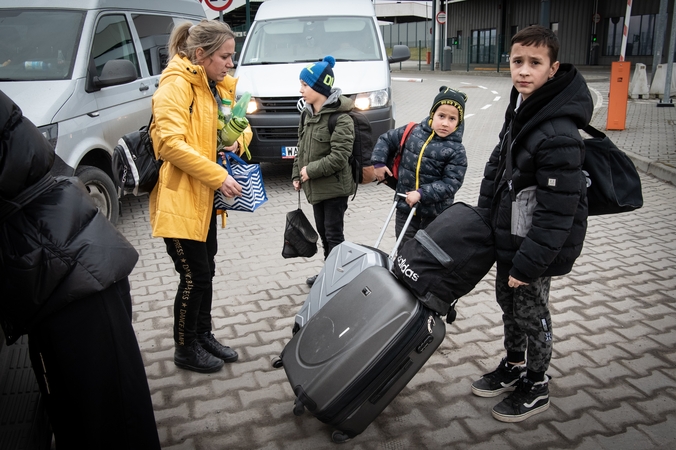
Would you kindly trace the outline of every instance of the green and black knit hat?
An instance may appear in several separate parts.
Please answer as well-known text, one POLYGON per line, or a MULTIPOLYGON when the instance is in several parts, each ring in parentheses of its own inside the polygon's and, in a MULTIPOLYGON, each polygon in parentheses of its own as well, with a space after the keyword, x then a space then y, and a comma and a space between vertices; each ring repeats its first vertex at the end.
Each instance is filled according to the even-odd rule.
POLYGON ((464 121, 464 115, 465 103, 467 100, 467 95, 463 92, 445 86, 441 86, 437 95, 434 100, 433 106, 430 110, 430 119, 433 118, 435 112, 440 105, 452 105, 458 109, 459 115, 458 125, 464 121))

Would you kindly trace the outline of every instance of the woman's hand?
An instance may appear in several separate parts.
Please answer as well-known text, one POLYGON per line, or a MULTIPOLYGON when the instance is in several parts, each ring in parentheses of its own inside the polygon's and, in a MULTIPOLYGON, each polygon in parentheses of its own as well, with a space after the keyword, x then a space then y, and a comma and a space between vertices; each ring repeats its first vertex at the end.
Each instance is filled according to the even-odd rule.
POLYGON ((224 181, 219 189, 225 196, 227 198, 232 198, 236 196, 241 196, 242 190, 241 186, 232 176, 228 175, 224 181))
POLYGON ((306 166, 305 166, 300 170, 301 180, 303 182, 305 182, 309 180, 310 179, 307 173, 306 166))
POLYGON ((386 177, 387 176, 392 176, 392 172, 390 170, 387 166, 382 166, 384 167, 375 168, 374 171, 377 180, 379 181, 383 181, 386 177))
POLYGON ((296 191, 299 191, 301 188, 301 184, 299 180, 293 180, 293 186, 296 191))
POLYGON ((231 146, 223 147, 224 150, 229 151, 230 151, 239 155, 238 151, 239 149, 239 145, 238 141, 235 141, 231 146))

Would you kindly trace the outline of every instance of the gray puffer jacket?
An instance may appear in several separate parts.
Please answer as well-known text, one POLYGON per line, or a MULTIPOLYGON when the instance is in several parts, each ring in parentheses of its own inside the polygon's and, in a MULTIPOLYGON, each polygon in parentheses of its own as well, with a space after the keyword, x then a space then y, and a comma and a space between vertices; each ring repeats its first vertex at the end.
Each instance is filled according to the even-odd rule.
MULTIPOLYGON (((453 204, 455 194, 462 186, 467 168, 467 157, 462 141, 464 122, 451 134, 443 138, 435 134, 429 139, 433 132, 430 126, 430 118, 425 118, 413 128, 405 143, 399 168, 396 192, 403 193, 419 189, 421 190, 421 198, 417 213, 421 217, 436 217, 453 204), (422 151, 422 159, 419 158, 422 151)), ((398 149, 406 127, 404 126, 389 131, 380 136, 375 145, 371 160, 373 164, 385 164, 390 165, 398 149)), ((410 208, 404 199, 399 199, 397 208, 406 213, 410 212, 410 208)))

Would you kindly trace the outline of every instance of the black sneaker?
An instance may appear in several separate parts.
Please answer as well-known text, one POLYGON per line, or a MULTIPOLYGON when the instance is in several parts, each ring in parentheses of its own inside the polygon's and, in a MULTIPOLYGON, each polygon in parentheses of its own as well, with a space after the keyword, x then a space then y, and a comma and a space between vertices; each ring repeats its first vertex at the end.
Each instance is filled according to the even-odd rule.
POLYGON ((211 332, 206 332, 197 336, 197 340, 202 347, 210 354, 228 363, 237 361, 238 355, 236 351, 227 346, 225 346, 219 343, 211 332))
POLYGON ((175 349, 174 360, 176 367, 201 373, 211 373, 219 371, 225 363, 220 359, 207 352, 195 339, 191 344, 185 345, 176 345, 175 349))
POLYGON ((480 379, 472 383, 471 387, 473 394, 482 397, 494 397, 508 391, 513 391, 518 380, 525 375, 526 367, 523 365, 516 366, 508 363, 504 357, 495 371, 483 375, 480 379))
POLYGON ((318 276, 319 275, 315 275, 306 279, 306 284, 311 287, 315 282, 318 276))
POLYGON ((501 402, 496 405, 492 410, 492 414, 495 419, 504 422, 520 422, 536 414, 546 411, 550 405, 548 385, 549 377, 545 376, 545 381, 535 382, 525 377, 519 380, 514 391, 501 402))

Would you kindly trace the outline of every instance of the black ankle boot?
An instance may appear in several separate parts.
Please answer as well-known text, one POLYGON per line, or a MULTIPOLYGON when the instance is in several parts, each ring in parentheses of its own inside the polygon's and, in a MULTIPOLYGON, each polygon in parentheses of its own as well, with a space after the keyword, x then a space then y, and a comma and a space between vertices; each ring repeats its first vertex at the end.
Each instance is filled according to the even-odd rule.
POLYGON ((237 361, 238 355, 236 351, 227 346, 224 346, 217 341, 211 332, 206 332, 197 336, 197 340, 204 349, 212 355, 228 363, 237 361))
POLYGON ((192 343, 185 345, 176 345, 175 349, 174 360, 176 367, 201 373, 211 373, 219 371, 223 367, 224 363, 221 359, 215 357, 204 349, 195 339, 192 343))

